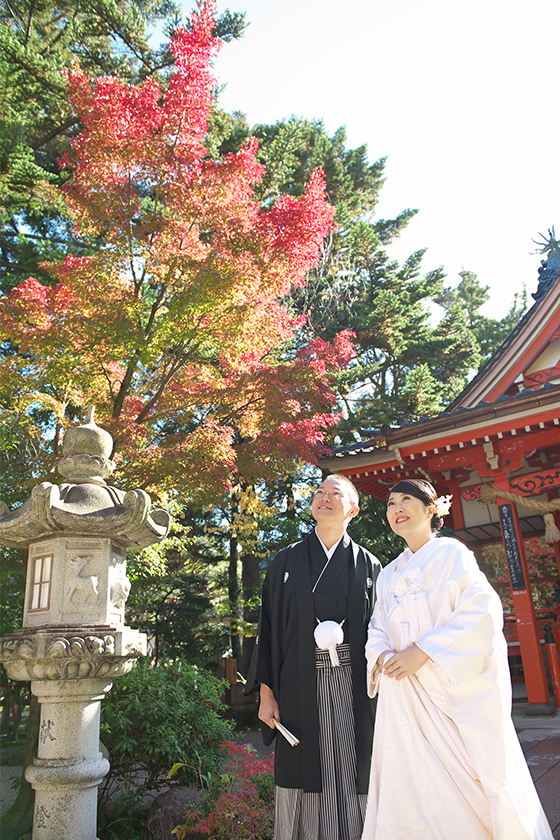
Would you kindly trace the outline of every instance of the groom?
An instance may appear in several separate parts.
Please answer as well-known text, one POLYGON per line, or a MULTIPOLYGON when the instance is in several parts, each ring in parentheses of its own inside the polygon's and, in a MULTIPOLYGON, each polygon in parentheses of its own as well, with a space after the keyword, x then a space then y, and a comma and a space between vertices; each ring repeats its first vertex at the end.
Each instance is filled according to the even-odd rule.
POLYGON ((312 511, 317 527, 302 541, 282 550, 274 557, 263 584, 261 617, 245 693, 260 689, 259 715, 266 744, 275 739, 276 812, 274 840, 298 840, 325 832, 337 840, 357 840, 361 836, 368 786, 375 709, 366 692, 366 662, 364 652, 368 625, 375 599, 375 580, 382 566, 371 553, 352 541, 345 531, 359 511, 358 494, 351 481, 338 473, 327 477, 314 492, 312 511), (325 621, 341 624, 344 638, 336 648, 340 665, 333 665, 329 652, 318 648, 314 638, 315 627, 325 621), (301 742, 294 748, 276 730, 275 721, 282 722, 301 742))

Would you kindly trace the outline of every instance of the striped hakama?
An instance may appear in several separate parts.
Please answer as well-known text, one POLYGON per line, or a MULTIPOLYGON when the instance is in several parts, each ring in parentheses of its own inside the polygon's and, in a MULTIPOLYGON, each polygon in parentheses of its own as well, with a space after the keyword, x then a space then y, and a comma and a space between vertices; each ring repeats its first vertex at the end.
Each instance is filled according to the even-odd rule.
POLYGON ((297 789, 276 787, 276 803, 274 840, 357 840, 361 838, 367 799, 366 794, 357 794, 356 761, 352 683, 349 643, 336 646, 341 665, 333 668, 328 651, 316 650, 315 657, 317 684, 317 704, 319 716, 319 741, 322 789, 321 793, 312 793, 297 789))

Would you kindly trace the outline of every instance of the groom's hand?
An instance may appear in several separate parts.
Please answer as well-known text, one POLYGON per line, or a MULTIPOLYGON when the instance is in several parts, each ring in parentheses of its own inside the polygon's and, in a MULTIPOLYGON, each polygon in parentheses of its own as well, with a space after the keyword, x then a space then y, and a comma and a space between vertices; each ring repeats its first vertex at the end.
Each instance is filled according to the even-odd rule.
POLYGON ((278 703, 271 689, 261 682, 260 689, 260 701, 258 714, 258 718, 271 728, 275 728, 274 718, 281 723, 278 703))

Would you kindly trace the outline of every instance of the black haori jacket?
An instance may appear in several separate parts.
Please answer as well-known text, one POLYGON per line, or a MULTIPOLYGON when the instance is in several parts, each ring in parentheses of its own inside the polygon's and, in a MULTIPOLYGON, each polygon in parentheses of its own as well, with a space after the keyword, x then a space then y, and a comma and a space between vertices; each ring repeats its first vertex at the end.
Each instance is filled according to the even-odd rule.
MULTIPOLYGON (((291 747, 283 737, 278 735, 275 752, 275 780, 279 787, 302 789, 307 792, 321 792, 318 712, 317 708, 314 629, 316 624, 310 567, 310 548, 315 534, 281 551, 274 557, 263 584, 262 605, 257 639, 245 691, 246 695, 256 690, 261 682, 270 687, 278 701, 282 723, 301 740, 297 747, 291 747)), ((367 696, 365 646, 368 626, 375 600, 375 581, 382 567, 376 558, 345 535, 341 547, 350 552, 348 592, 348 611, 345 628, 351 651, 357 769, 357 792, 364 795, 368 790, 375 705, 367 696)), ((335 586, 340 575, 328 567, 320 584, 335 586)), ((271 743, 277 731, 261 724, 265 743, 271 743)))

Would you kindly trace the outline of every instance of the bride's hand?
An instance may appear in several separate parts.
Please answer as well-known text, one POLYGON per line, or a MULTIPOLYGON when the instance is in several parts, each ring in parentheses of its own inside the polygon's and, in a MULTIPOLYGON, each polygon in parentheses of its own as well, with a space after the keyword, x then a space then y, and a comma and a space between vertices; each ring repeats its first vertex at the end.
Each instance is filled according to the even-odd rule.
POLYGON ((383 667, 385 661, 388 655, 390 657, 394 656, 394 651, 390 650, 391 649, 387 649, 380 653, 379 655, 376 664, 380 666, 381 667, 383 667))
POLYGON ((417 672, 425 663, 429 659, 428 655, 414 644, 413 645, 395 654, 383 662, 383 674, 390 678, 394 678, 398 681, 410 676, 417 672))

